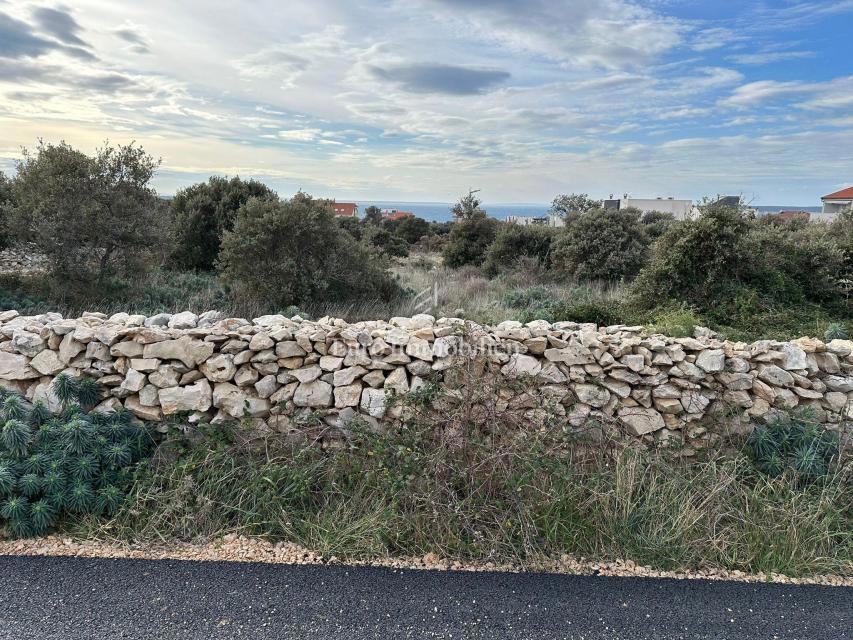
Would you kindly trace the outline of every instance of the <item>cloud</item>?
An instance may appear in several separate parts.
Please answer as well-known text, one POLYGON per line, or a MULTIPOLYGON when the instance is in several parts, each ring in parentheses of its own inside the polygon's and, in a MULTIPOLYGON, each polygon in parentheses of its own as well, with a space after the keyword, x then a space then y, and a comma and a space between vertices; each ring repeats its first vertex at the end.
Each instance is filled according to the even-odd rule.
POLYGON ((76 58, 87 60, 94 60, 95 56, 89 51, 82 47, 68 45, 44 38, 36 34, 32 26, 25 22, 18 20, 0 12, 0 56, 15 59, 27 57, 33 58, 45 55, 53 51, 59 51, 76 58))
POLYGON ((297 80, 310 66, 309 59, 291 52, 289 47, 276 46, 253 53, 233 61, 232 66, 239 70, 243 78, 279 78, 282 88, 292 88, 297 80))
POLYGON ((788 60, 810 58, 815 56, 815 53, 810 51, 770 51, 748 54, 740 54, 728 57, 728 59, 736 63, 746 65, 761 65, 788 60))
POLYGON ((148 41, 137 26, 132 23, 128 22, 126 24, 112 32, 118 37, 131 45, 131 50, 137 53, 145 54, 151 53, 151 48, 148 41))
POLYGON ((733 107, 744 108, 784 98, 794 98, 811 94, 815 88, 815 84, 796 81, 785 81, 764 80, 748 83, 736 88, 729 97, 722 100, 722 104, 733 107))
POLYGON ((474 95, 483 93, 510 79, 510 74, 504 70, 474 68, 444 64, 433 64, 417 63, 399 65, 385 68, 376 66, 370 68, 373 75, 377 78, 397 84, 406 91, 414 93, 433 93, 449 95, 474 95))
POLYGON ((80 26, 69 12, 59 9, 44 7, 39 7, 33 10, 33 16, 40 29, 66 44, 82 47, 88 47, 89 45, 77 35, 82 30, 80 26))

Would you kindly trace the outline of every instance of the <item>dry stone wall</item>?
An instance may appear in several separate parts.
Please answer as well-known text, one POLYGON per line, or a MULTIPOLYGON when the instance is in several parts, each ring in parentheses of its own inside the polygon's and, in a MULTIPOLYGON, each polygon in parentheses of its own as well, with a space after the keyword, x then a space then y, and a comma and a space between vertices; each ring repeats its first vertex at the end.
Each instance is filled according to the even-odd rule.
MULTIPOLYGON (((725 416, 727 424, 744 425, 778 411, 809 406, 821 422, 842 430, 853 413, 853 341, 804 338, 790 342, 760 341, 750 344, 717 340, 709 330, 697 330, 697 337, 677 338, 645 334, 642 327, 598 327, 592 324, 507 321, 490 328, 455 318, 438 318, 427 315, 350 324, 330 317, 315 321, 272 315, 253 319, 222 318, 217 312, 165 314, 152 316, 88 313, 77 319, 65 319, 54 313, 32 316, 0 311, 0 384, 56 409, 58 403, 51 390, 51 382, 60 372, 97 379, 105 391, 99 410, 114 410, 123 405, 141 419, 155 422, 178 412, 188 412, 190 421, 252 419, 256 424, 283 431, 298 412, 313 411, 334 427, 344 428, 357 414, 376 425, 401 415, 388 399, 418 388, 431 379, 449 384, 451 370, 460 363, 476 361, 495 377, 532 382, 534 402, 525 404, 531 421, 537 420, 537 401, 556 406, 558 415, 576 426, 593 419, 606 419, 627 434, 648 442, 676 438, 685 445, 699 445, 725 416)), ((503 392, 494 402, 507 405, 513 400, 503 392)))

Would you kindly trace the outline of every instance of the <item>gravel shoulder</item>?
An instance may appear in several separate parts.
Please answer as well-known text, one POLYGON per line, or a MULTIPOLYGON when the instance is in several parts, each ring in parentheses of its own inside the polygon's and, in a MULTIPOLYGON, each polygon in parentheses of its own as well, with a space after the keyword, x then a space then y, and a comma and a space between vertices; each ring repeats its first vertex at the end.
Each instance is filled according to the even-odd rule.
POLYGON ((778 638, 819 640, 850 638, 851 590, 810 585, 747 584, 742 582, 577 576, 531 573, 429 571, 368 567, 275 565, 267 563, 0 556, 0 639, 95 640, 102 638, 205 640, 223 638, 313 638, 353 640, 387 638, 585 639, 727 639, 778 638))
POLYGON ((735 581, 749 583, 816 585, 836 587, 853 587, 853 575, 842 576, 834 575, 794 578, 778 574, 752 575, 740 571, 706 570, 661 571, 638 565, 631 561, 594 561, 565 555, 555 559, 544 559, 526 566, 488 562, 468 563, 446 560, 432 554, 417 558, 380 558, 363 561, 348 560, 344 563, 334 556, 325 556, 290 543, 272 543, 262 539, 232 535, 204 544, 194 544, 176 541, 160 543, 133 544, 114 542, 83 540, 53 535, 41 538, 0 541, 0 556, 36 556, 131 559, 245 562, 291 565, 316 565, 362 567, 372 566, 393 569, 515 573, 538 572, 567 575, 617 577, 647 577, 688 580, 735 581))

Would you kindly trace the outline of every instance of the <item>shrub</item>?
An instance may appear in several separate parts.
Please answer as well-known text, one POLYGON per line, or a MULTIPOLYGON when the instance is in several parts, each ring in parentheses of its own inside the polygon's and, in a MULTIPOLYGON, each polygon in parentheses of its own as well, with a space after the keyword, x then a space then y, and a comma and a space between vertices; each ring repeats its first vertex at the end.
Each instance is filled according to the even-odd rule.
POLYGON ((368 225, 363 233, 363 239, 371 246, 383 254, 392 257, 404 257, 408 255, 409 251, 407 242, 402 238, 394 233, 385 226, 368 225))
POLYGON ((845 340, 849 339, 849 333, 844 325, 844 324, 835 322, 829 325, 825 331, 824 336, 825 340, 830 341, 837 339, 845 340))
POLYGON ((652 317, 649 327, 651 331, 675 338, 688 337, 693 337, 695 327, 701 325, 703 321, 691 310, 684 307, 670 307, 657 310, 652 317))
POLYGON ((639 220, 639 213, 631 210, 607 211, 595 209, 587 213, 570 219, 565 228, 555 240, 551 259, 555 270, 582 279, 611 281, 631 278, 638 273, 647 260, 649 241, 639 220))
POLYGON ((178 268, 208 271, 213 269, 219 254, 223 235, 233 227, 238 210, 252 198, 275 199, 277 195, 264 184, 254 180, 243 180, 238 177, 230 178, 212 175, 206 183, 199 183, 178 191, 172 201, 173 223, 172 234, 175 247, 171 257, 171 264, 178 268))
POLYGON ((497 233, 498 221, 483 214, 460 219, 455 222, 442 252, 445 264, 452 268, 457 268, 467 265, 481 266, 484 261, 488 247, 493 243, 497 233))
POLYGON ((8 244, 9 239, 8 234, 8 218, 10 211, 14 205, 11 180, 0 170, 0 249, 5 248, 8 244))
POLYGON ((772 477, 780 476, 787 470, 803 481, 813 480, 828 474, 833 458, 838 455, 839 450, 837 434, 829 431, 814 419, 814 415, 805 410, 795 414, 777 416, 766 425, 756 426, 748 438, 747 447, 750 456, 759 470, 772 477))
POLYGON ((657 211, 650 211, 642 214, 641 219, 646 234, 651 240, 655 240, 663 234, 675 221, 674 215, 670 213, 666 213, 657 211))
POLYGON ((8 534, 19 537, 44 534, 66 513, 111 515, 122 505, 132 466, 146 454, 153 442, 147 430, 133 425, 132 414, 123 410, 110 414, 89 412, 100 396, 99 386, 89 379, 78 380, 61 373, 54 381, 53 391, 63 404, 60 414, 52 415, 40 401, 30 407, 16 394, 0 388, 0 423, 0 516, 8 534))
POLYGON ((337 225, 328 209, 305 194, 299 194, 290 200, 251 199, 239 212, 233 228, 223 238, 220 265, 223 279, 233 286, 237 298, 280 307, 327 301, 343 301, 357 299, 391 299, 400 293, 399 286, 386 270, 387 262, 367 249, 337 225))
POLYGON ((586 194, 560 194, 553 199, 550 210, 554 214, 568 218, 588 213, 596 209, 600 208, 602 204, 600 200, 593 200, 586 194))
POLYGON ((387 221, 383 225, 396 236, 404 240, 407 244, 411 245, 416 243, 422 238, 430 234, 431 230, 430 223, 424 219, 416 216, 405 216, 397 220, 387 221))
POLYGON ((503 270, 512 268, 522 258, 533 258, 544 270, 550 266, 550 255, 552 242, 556 234, 556 229, 548 227, 536 226, 524 226, 512 224, 503 224, 499 230, 493 243, 488 247, 483 267, 487 274, 493 276, 503 270))
POLYGON ((162 242, 162 203, 149 183, 159 162, 134 145, 101 148, 92 158, 63 143, 53 145, 40 142, 34 155, 24 149, 24 159, 18 163, 16 179, 11 183, 15 206, 11 209, 12 227, 17 239, 32 241, 50 259, 54 277, 65 289, 70 284, 90 285, 93 280, 101 284, 108 275, 123 275, 138 270, 142 256, 162 242))

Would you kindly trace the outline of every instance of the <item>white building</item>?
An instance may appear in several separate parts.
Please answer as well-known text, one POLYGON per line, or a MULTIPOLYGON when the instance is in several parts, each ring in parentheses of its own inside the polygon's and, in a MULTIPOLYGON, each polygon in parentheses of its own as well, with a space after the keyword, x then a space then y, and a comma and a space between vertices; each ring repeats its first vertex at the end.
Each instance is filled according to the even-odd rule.
POLYGON ((648 213, 653 211, 672 214, 676 220, 682 220, 692 216, 694 210, 694 206, 692 200, 678 200, 671 197, 665 198, 632 198, 625 194, 622 198, 616 199, 612 197, 603 201, 603 208, 606 210, 622 210, 628 208, 633 208, 637 209, 643 213, 648 213))
POLYGON ((836 217, 841 212, 853 207, 853 186, 825 196, 821 197, 822 209, 819 219, 823 221, 830 221, 836 217))
POLYGON ((512 224, 517 224, 523 226, 528 226, 532 225, 552 227, 565 227, 565 220, 560 216, 552 214, 541 216, 522 216, 510 215, 505 217, 505 222, 512 224))

